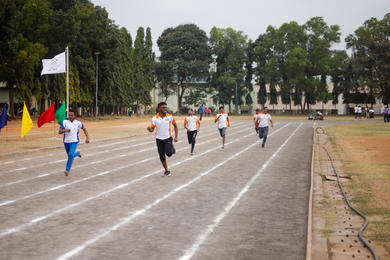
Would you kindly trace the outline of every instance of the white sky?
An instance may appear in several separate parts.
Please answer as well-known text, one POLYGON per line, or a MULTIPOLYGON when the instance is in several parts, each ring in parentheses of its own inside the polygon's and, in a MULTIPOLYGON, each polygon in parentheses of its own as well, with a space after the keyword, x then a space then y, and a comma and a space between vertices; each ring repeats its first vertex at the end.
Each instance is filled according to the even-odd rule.
MULTIPOLYGON (((372 17, 382 19, 385 14, 390 12, 390 0, 267 0, 148 0, 90 0, 95 4, 106 8, 110 19, 114 20, 117 25, 124 27, 129 31, 134 41, 138 27, 151 27, 155 53, 159 55, 158 48, 156 42, 158 38, 166 28, 188 23, 194 23, 208 34, 213 26, 221 28, 231 27, 236 30, 242 30, 250 39, 255 40, 260 34, 264 33, 268 25, 279 26, 285 22, 295 21, 302 25, 313 16, 322 16, 328 25, 336 24, 340 26, 342 34, 341 36, 342 42, 347 35, 352 33, 368 19, 372 17)), ((334 48, 345 49, 344 42, 334 48)))

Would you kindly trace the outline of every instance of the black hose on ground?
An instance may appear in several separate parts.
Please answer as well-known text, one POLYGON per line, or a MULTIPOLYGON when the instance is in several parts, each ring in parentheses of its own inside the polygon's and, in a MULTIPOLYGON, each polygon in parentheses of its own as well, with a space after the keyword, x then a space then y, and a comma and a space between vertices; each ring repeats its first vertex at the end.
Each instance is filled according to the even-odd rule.
MULTIPOLYGON (((362 227, 360 229, 358 233, 358 236, 361 242, 367 247, 374 258, 375 260, 379 259, 374 250, 366 241, 363 236, 363 232, 366 228, 368 225, 368 221, 367 217, 358 210, 352 206, 346 194, 340 181, 340 177, 338 172, 334 164, 334 160, 327 148, 324 146, 326 145, 328 141, 324 144, 322 144, 322 148, 326 151, 331 163, 334 172, 337 178, 338 185, 347 204, 349 208, 355 212, 357 214, 364 219, 364 223, 362 227)), ((321 127, 316 127, 316 132, 320 134, 326 134, 325 130, 321 127), (321 132, 318 131, 320 130, 321 132)))

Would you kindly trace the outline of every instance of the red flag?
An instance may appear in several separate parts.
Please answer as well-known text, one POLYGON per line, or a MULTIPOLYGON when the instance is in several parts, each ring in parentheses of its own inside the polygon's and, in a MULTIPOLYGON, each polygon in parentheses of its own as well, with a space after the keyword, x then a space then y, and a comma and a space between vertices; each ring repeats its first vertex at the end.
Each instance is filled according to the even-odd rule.
POLYGON ((54 103, 43 113, 42 113, 38 120, 38 128, 39 128, 44 124, 48 122, 54 121, 55 119, 55 110, 54 103))

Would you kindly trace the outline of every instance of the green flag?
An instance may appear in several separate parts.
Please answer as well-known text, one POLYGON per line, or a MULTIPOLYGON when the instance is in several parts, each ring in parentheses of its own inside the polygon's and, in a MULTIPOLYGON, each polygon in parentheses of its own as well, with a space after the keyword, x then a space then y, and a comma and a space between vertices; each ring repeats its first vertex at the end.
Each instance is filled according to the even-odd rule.
POLYGON ((55 117, 58 122, 58 124, 60 124, 61 125, 64 119, 65 121, 66 117, 66 103, 64 102, 61 106, 55 113, 55 117))

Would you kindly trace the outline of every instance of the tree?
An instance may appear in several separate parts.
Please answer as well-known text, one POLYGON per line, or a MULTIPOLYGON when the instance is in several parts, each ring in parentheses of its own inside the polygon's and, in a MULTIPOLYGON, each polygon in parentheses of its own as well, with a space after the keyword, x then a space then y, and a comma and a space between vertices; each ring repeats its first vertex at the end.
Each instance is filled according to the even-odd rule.
POLYGON ((253 100, 252 99, 251 94, 253 90, 253 83, 252 83, 254 72, 253 68, 254 58, 254 45, 252 41, 253 40, 249 40, 246 52, 247 59, 246 60, 245 66, 246 72, 245 82, 245 86, 248 92, 248 93, 245 98, 245 103, 249 106, 253 104, 253 100))
POLYGON ((367 93, 372 96, 382 98, 382 102, 386 104, 390 102, 390 54, 388 50, 390 49, 390 13, 387 13, 382 20, 372 18, 364 22, 364 24, 355 31, 353 35, 349 35, 345 40, 347 44, 347 48, 352 49, 353 56, 360 68, 360 72, 362 83, 361 88, 365 88, 364 93, 367 93))
POLYGON ((210 57, 210 50, 207 43, 208 41, 206 33, 194 24, 186 24, 184 25, 180 25, 174 28, 167 28, 158 39, 157 42, 161 53, 160 60, 160 65, 166 68, 166 70, 160 70, 160 72, 165 72, 168 74, 162 78, 170 78, 172 83, 175 80, 176 84, 178 103, 177 111, 181 111, 183 97, 186 89, 191 85, 191 82, 197 79, 204 79, 208 77, 208 73, 210 57))
POLYGON ((229 104, 229 112, 231 112, 231 105, 236 97, 238 100, 238 105, 243 103, 243 98, 247 93, 244 82, 246 73, 244 68, 247 61, 246 51, 248 48, 247 36, 241 31, 236 31, 232 28, 222 29, 213 27, 210 33, 210 43, 212 52, 213 62, 216 66, 216 72, 212 73, 211 86, 217 90, 216 98, 220 104, 229 104), (237 84, 237 98, 235 89, 237 84))
POLYGON ((39 92, 40 84, 35 79, 35 75, 41 59, 45 54, 47 50, 40 40, 48 29, 47 22, 52 13, 50 9, 49 2, 45 0, 27 1, 18 0, 12 1, 1 0, 0 5, 1 14, 0 23, 0 81, 6 81, 9 90, 10 110, 11 117, 14 117, 14 93, 22 100, 26 101, 28 108, 30 107, 30 103, 33 93, 39 92))

